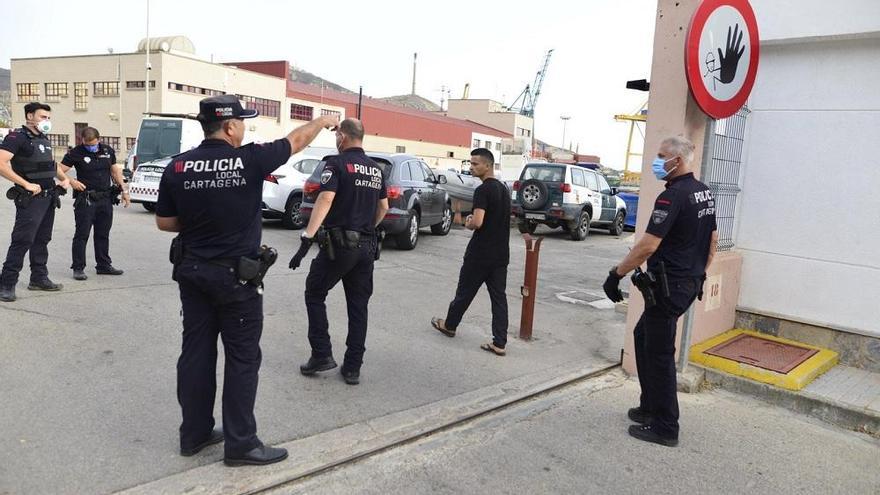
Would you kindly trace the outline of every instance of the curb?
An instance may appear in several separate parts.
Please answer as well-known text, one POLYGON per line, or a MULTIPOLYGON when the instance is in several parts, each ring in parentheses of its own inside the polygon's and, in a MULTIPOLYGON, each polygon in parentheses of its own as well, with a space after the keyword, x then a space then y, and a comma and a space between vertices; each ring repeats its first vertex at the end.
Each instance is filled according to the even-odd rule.
POLYGON ((710 368, 700 367, 705 373, 705 379, 708 384, 719 386, 726 390, 751 395, 777 406, 820 419, 826 422, 840 427, 874 436, 880 438, 880 416, 846 405, 815 396, 807 392, 795 392, 721 372, 710 368))
POLYGON ((559 366, 418 407, 342 427, 319 434, 277 445, 288 449, 291 458, 281 463, 261 467, 227 468, 219 461, 117 492, 125 495, 167 493, 208 494, 253 494, 275 489, 298 480, 443 430, 510 405, 576 382, 598 376, 620 367, 620 364, 606 365, 572 363, 567 366, 559 366))

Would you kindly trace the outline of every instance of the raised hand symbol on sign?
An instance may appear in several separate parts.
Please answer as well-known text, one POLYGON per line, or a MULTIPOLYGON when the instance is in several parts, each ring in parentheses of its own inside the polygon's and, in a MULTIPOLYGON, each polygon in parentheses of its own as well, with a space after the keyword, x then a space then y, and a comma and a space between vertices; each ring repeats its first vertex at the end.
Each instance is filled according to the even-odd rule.
POLYGON ((741 44, 743 36, 743 32, 739 30, 739 26, 737 23, 731 32, 730 26, 728 29, 726 46, 725 47, 725 53, 722 53, 721 47, 717 49, 718 51, 720 67, 720 76, 718 79, 721 83, 726 84, 732 82, 735 78, 739 61, 745 50, 745 46, 741 44))

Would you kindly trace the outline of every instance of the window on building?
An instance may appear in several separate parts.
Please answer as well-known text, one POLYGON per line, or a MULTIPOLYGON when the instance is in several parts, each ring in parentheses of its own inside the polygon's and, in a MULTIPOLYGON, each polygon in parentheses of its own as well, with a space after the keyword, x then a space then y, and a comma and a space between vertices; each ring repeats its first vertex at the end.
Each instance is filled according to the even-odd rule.
POLYGON ((104 144, 111 147, 115 151, 120 151, 120 137, 105 136, 101 136, 99 141, 104 144))
POLYGON ((53 148, 58 148, 64 150, 66 150, 69 145, 69 135, 65 134, 48 134, 47 136, 53 148))
POLYGON ((495 150, 497 151, 501 151, 502 147, 502 146, 500 142, 496 143, 495 144, 495 150))
POLYGON ((185 92, 199 95, 210 96, 216 96, 226 94, 225 92, 217 90, 189 85, 173 82, 168 82, 168 89, 172 90, 185 92))
POLYGON ((132 137, 126 137, 126 150, 130 151, 134 149, 136 142, 136 138, 132 137))
POLYGON ((46 101, 60 101, 60 98, 64 97, 68 97, 68 83, 45 83, 46 95, 46 101))
POLYGON ((280 102, 268 99, 244 95, 236 95, 244 104, 245 108, 257 110, 261 116, 278 118, 280 114, 280 102))
POLYGON ((308 121, 313 119, 313 107, 304 105, 296 104, 291 104, 290 111, 290 118, 296 120, 303 120, 308 121))
POLYGON ((341 119, 341 113, 342 112, 333 110, 327 109, 321 109, 321 115, 324 116, 329 116, 327 115, 335 116, 341 119))
MULTIPOLYGON (((143 90, 145 86, 145 80, 131 80, 126 82, 126 90, 143 90)), ((156 81, 151 79, 150 84, 150 89, 153 90, 156 88, 156 81)))
POLYGON ((481 144, 481 141, 478 139, 474 139, 472 145, 473 143, 473 148, 479 148, 481 144))
POLYGON ((19 101, 35 101, 39 99, 39 83, 17 83, 17 92, 19 101))
POLYGON ((86 82, 74 82, 74 110, 84 111, 88 109, 88 87, 86 82))
POLYGON ((406 151, 406 150, 405 146, 401 146, 400 145, 396 146, 396 153, 405 153, 406 151))
POLYGON ((94 96, 119 96, 119 81, 104 81, 102 82, 94 82, 94 96))
POLYGON ((452 151, 448 151, 447 154, 447 158, 454 158, 454 152, 452 151))

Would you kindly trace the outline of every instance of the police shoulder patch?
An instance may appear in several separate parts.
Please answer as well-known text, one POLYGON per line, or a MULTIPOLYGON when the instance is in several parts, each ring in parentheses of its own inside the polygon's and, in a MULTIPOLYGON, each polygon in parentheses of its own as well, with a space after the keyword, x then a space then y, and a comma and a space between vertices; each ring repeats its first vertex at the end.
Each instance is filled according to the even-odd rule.
POLYGON ((327 184, 332 177, 332 171, 330 170, 325 169, 321 174, 321 183, 323 184, 327 184))
POLYGON ((667 219, 668 215, 668 210, 654 210, 652 216, 652 220, 654 224, 661 224, 667 219))

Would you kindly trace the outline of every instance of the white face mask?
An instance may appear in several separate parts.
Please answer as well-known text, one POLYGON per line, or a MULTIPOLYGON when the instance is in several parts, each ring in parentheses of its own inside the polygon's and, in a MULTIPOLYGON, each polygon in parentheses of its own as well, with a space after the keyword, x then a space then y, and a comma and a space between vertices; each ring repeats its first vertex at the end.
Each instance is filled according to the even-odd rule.
POLYGON ((36 123, 36 128, 41 132, 45 134, 50 132, 52 128, 52 124, 50 120, 42 120, 36 123))

